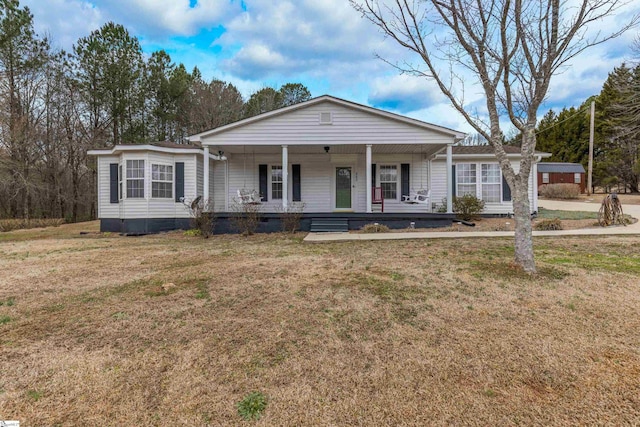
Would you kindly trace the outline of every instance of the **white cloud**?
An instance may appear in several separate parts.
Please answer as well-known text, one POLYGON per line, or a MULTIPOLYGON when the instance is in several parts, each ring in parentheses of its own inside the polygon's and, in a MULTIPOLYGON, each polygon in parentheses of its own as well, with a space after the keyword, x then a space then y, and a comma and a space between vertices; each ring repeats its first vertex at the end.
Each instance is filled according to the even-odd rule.
POLYGON ((377 78, 372 81, 368 101, 373 107, 388 108, 403 114, 427 108, 435 104, 443 102, 446 99, 437 86, 434 81, 405 74, 406 75, 395 75, 377 78))

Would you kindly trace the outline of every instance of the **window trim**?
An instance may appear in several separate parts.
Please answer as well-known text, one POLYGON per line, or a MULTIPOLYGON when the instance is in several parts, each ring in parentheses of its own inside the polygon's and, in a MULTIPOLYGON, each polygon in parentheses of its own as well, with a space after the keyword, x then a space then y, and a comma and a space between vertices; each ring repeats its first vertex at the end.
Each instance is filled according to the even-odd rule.
POLYGON ((146 159, 142 158, 124 158, 124 172, 125 176, 123 180, 125 182, 125 186, 123 189, 125 199, 147 199, 146 188, 146 159), (128 161, 142 161, 142 177, 130 178, 128 176, 128 161), (128 193, 129 193, 128 184, 129 181, 142 181, 142 197, 137 197, 129 196, 128 193))
MULTIPOLYGON (((150 197, 151 199, 162 200, 173 199, 175 192, 175 165, 172 163, 163 163, 157 162, 155 163, 151 163, 151 177, 150 175, 151 182, 150 197), (153 196, 153 183, 171 183, 171 195, 162 197, 158 196, 153 196), (171 168, 171 180, 153 179, 153 170, 154 166, 162 166, 171 168)), ((167 172, 163 172, 166 174, 167 172)), ((160 173, 160 171, 157 172, 160 173)))
MULTIPOLYGON (((395 182, 396 186, 396 198, 385 198, 384 201, 400 201, 401 195, 401 180, 400 176, 401 172, 401 163, 393 163, 387 162, 385 163, 377 162, 376 171, 376 185, 381 188, 383 183, 381 178, 382 172, 383 167, 394 167, 396 171, 396 180, 395 182)), ((393 181, 385 181, 385 183, 390 183, 393 181)))

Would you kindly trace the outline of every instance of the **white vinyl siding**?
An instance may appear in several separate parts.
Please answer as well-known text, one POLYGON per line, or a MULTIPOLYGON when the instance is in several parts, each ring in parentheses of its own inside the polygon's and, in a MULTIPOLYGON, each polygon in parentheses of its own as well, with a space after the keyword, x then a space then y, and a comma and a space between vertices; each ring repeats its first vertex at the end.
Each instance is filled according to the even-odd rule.
POLYGON ((374 114, 329 102, 322 102, 311 106, 251 123, 209 136, 202 136, 202 143, 218 146, 231 145, 278 145, 287 144, 291 148, 297 145, 307 145, 382 144, 420 141, 441 146, 451 141, 451 136, 374 114), (320 125, 319 120, 320 112, 330 112, 332 117, 332 125, 320 125))
POLYGON ((126 219, 149 218, 189 218, 189 212, 183 203, 175 201, 175 197, 167 198, 152 198, 152 164, 159 164, 170 165, 172 170, 172 180, 175 180, 175 162, 184 162, 184 182, 185 200, 190 201, 196 197, 196 159, 202 160, 202 156, 195 154, 177 154, 139 151, 141 152, 125 152, 121 154, 112 156, 98 156, 98 218, 117 218, 126 219), (145 197, 141 198, 127 198, 126 179, 126 165, 129 160, 144 161, 144 166, 142 170, 142 178, 136 178, 144 181, 143 189, 145 197), (110 176, 109 165, 113 163, 118 163, 122 168, 124 198, 117 203, 110 203, 110 176))
MULTIPOLYGON (((291 165, 300 163, 301 177, 301 201, 304 205, 304 213, 325 213, 334 212, 333 185, 336 166, 352 166, 352 183, 354 187, 352 203, 354 212, 366 212, 366 175, 364 154, 330 155, 294 154, 289 155, 289 172, 288 189, 289 200, 291 204, 293 183, 291 165)), ((231 204, 237 197, 237 191, 242 188, 259 191, 259 164, 268 164, 268 189, 272 191, 271 166, 279 166, 282 158, 280 151, 275 148, 273 153, 256 155, 247 154, 245 162, 242 154, 231 156, 228 161, 229 177, 228 197, 231 204)), ((418 155, 404 154, 395 154, 383 155, 373 155, 372 162, 379 165, 398 165, 405 163, 410 163, 410 186, 416 190, 429 188, 428 161, 422 161, 418 155)), ((398 194, 398 200, 385 200, 385 213, 397 213, 428 212, 428 206, 402 203, 398 194)), ((275 199, 269 194, 268 200, 262 203, 261 211, 266 213, 273 212, 282 204, 282 199, 275 199)), ((215 173, 224 176, 224 162, 219 162, 215 173)), ((224 212, 225 206, 216 202, 215 211, 224 212)), ((379 174, 380 169, 378 165, 375 173, 379 174)), ((398 172, 398 192, 400 178, 398 172)))

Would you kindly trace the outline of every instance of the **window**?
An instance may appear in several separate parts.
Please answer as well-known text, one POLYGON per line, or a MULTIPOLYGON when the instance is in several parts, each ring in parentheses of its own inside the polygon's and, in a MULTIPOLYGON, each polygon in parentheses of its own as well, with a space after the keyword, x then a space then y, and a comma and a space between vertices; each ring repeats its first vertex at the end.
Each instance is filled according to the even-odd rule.
POLYGON ((383 198, 393 200, 397 199, 397 185, 398 181, 397 166, 395 165, 381 165, 380 168, 380 185, 382 188, 383 198))
POLYGON ((574 173, 574 183, 579 184, 581 183, 581 173, 574 173))
POLYGON ((476 184, 477 180, 476 175, 476 164, 456 164, 456 180, 457 184, 456 195, 459 197, 464 195, 469 194, 476 196, 476 184))
POLYGON ((271 166, 271 188, 272 192, 271 199, 283 199, 283 171, 282 166, 271 166))
POLYGON ((544 184, 548 184, 550 180, 549 179, 549 173, 542 173, 542 183, 544 184))
POLYGON ((152 198, 173 198, 173 165, 168 165, 152 164, 152 198))
POLYGON ((144 160, 127 160, 126 165, 126 198, 144 198, 144 160))
POLYGON ((118 164, 118 196, 119 200, 122 200, 123 196, 123 190, 122 192, 123 186, 123 182, 122 164, 118 164))
POLYGON ((497 164, 481 164, 482 200, 488 203, 499 203, 501 200, 501 175, 500 166, 497 164))

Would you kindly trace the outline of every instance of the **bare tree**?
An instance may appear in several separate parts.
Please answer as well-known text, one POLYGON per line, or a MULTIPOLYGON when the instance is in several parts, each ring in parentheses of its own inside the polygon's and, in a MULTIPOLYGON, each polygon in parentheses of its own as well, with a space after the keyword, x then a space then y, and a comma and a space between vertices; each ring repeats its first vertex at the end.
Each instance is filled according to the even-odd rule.
POLYGON ((350 0, 351 4, 387 36, 419 57, 419 65, 408 62, 390 63, 401 71, 434 80, 442 92, 475 130, 486 139, 493 148, 505 178, 512 190, 515 219, 515 260, 526 272, 535 273, 528 181, 534 159, 537 112, 547 93, 551 79, 569 60, 590 47, 618 36, 638 22, 638 16, 631 17, 626 25, 606 34, 597 31, 592 37, 587 31, 590 25, 614 13, 629 2, 621 0, 542 1, 538 0, 387 0, 350 0), (503 132, 500 121, 506 117, 522 135, 521 150, 522 158, 517 171, 513 168, 503 148, 503 132), (485 98, 484 110, 481 114, 465 101, 465 93, 472 86, 480 87, 485 98))

